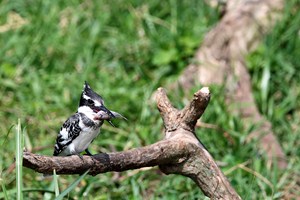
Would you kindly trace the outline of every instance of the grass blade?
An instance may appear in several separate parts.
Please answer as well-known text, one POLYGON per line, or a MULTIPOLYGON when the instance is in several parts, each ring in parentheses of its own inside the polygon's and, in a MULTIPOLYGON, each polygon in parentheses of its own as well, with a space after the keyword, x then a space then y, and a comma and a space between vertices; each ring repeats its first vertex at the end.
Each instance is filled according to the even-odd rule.
POLYGON ((56 175, 56 170, 54 169, 53 173, 53 177, 54 187, 55 197, 58 197, 60 193, 59 191, 58 178, 57 173, 56 175))
POLYGON ((62 200, 64 196, 65 196, 78 185, 81 180, 86 176, 89 171, 88 169, 84 174, 83 174, 73 183, 65 190, 58 196, 57 196, 55 200, 62 200))
POLYGON ((14 126, 13 124, 8 130, 8 131, 3 141, 2 146, 4 146, 4 145, 7 141, 9 135, 14 126))
POLYGON ((58 175, 56 174, 56 170, 54 168, 53 173, 53 175, 47 175, 45 176, 50 176, 52 179, 50 186, 47 189, 53 192, 49 193, 44 193, 43 200, 50 200, 54 199, 53 196, 54 193, 55 197, 59 196, 60 191, 59 193, 58 175))
POLYGON ((3 181, 2 177, 0 177, 0 180, 2 188, 3 193, 3 197, 5 200, 9 200, 8 195, 6 189, 4 179, 3 181))
MULTIPOLYGON (((54 195, 54 192, 52 190, 37 188, 23 188, 22 193, 31 193, 29 194, 37 193, 41 194, 48 193, 54 195)), ((16 194, 17 192, 16 188, 10 190, 6 190, 6 192, 7 196, 11 196, 16 194)), ((4 193, 0 193, 0 200, 5 199, 5 197, 4 193)), ((9 200, 13 198, 8 198, 9 200)))
POLYGON ((17 200, 21 200, 23 199, 22 188, 23 190, 22 179, 22 167, 23 149, 23 139, 21 131, 21 126, 20 119, 18 119, 18 124, 16 128, 16 180, 17 196, 17 200))

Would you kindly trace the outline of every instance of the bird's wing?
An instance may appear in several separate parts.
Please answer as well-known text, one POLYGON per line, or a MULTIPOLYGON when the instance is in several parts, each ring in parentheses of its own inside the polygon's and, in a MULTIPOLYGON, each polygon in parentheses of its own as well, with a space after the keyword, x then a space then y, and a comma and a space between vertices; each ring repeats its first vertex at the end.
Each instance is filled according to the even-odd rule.
POLYGON ((58 155, 80 134, 81 130, 80 126, 79 125, 80 118, 80 114, 76 113, 77 114, 72 115, 69 119, 65 121, 59 132, 57 137, 53 155, 56 156, 58 155))

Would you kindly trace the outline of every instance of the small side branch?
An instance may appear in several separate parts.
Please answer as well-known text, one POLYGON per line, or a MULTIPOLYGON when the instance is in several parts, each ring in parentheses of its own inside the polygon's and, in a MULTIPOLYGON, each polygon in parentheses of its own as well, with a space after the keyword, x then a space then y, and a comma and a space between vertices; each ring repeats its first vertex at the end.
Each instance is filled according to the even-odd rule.
POLYGON ((194 129, 196 125, 198 119, 201 117, 205 110, 209 102, 210 98, 210 93, 208 88, 206 87, 203 88, 194 94, 194 97, 190 104, 185 107, 182 111, 182 116, 183 114, 182 120, 182 124, 184 127, 185 128, 192 132, 194 132, 194 129))
POLYGON ((162 88, 158 88, 158 89, 155 96, 156 97, 157 105, 158 110, 159 110, 164 123, 165 129, 169 131, 175 130, 178 128, 179 122, 178 123, 179 111, 175 108, 174 108, 167 96, 166 93, 166 91, 162 88))

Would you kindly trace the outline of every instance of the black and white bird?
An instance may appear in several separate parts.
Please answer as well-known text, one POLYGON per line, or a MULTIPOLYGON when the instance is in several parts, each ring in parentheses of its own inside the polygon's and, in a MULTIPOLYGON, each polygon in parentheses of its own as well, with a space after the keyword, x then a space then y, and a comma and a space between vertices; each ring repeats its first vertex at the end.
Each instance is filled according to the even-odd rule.
POLYGON ((57 137, 53 155, 56 156, 81 155, 79 154, 84 151, 89 155, 92 155, 88 149, 88 147, 93 140, 97 137, 100 132, 100 128, 106 119, 112 125, 111 119, 116 118, 122 118, 127 119, 120 114, 116 112, 108 110, 104 105, 104 102, 101 96, 93 91, 86 81, 81 95, 79 106, 77 112, 65 121, 59 132, 57 137))

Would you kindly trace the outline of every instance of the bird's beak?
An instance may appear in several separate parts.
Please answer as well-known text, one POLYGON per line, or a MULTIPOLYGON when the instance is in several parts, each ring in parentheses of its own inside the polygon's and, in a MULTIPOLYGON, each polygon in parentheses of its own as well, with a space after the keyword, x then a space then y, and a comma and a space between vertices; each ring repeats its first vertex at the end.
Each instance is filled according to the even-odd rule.
POLYGON ((106 113, 109 117, 109 119, 106 119, 108 123, 114 127, 115 127, 113 123, 112 123, 110 119, 117 117, 109 110, 104 106, 102 106, 104 105, 100 106, 100 111, 102 111, 106 113))
POLYGON ((127 118, 126 118, 122 115, 114 111, 110 111, 115 117, 116 118, 121 118, 127 121, 127 118))
POLYGON ((128 120, 120 114, 114 111, 112 111, 108 110, 105 106, 102 105, 102 106, 97 107, 97 110, 99 110, 97 114, 98 115, 97 118, 99 120, 105 120, 111 125, 114 127, 115 127, 111 120, 113 118, 122 118, 126 120, 128 120))
POLYGON ((103 105, 99 107, 101 111, 103 111, 107 114, 108 114, 110 118, 115 118, 115 115, 109 110, 104 106, 103 105))

